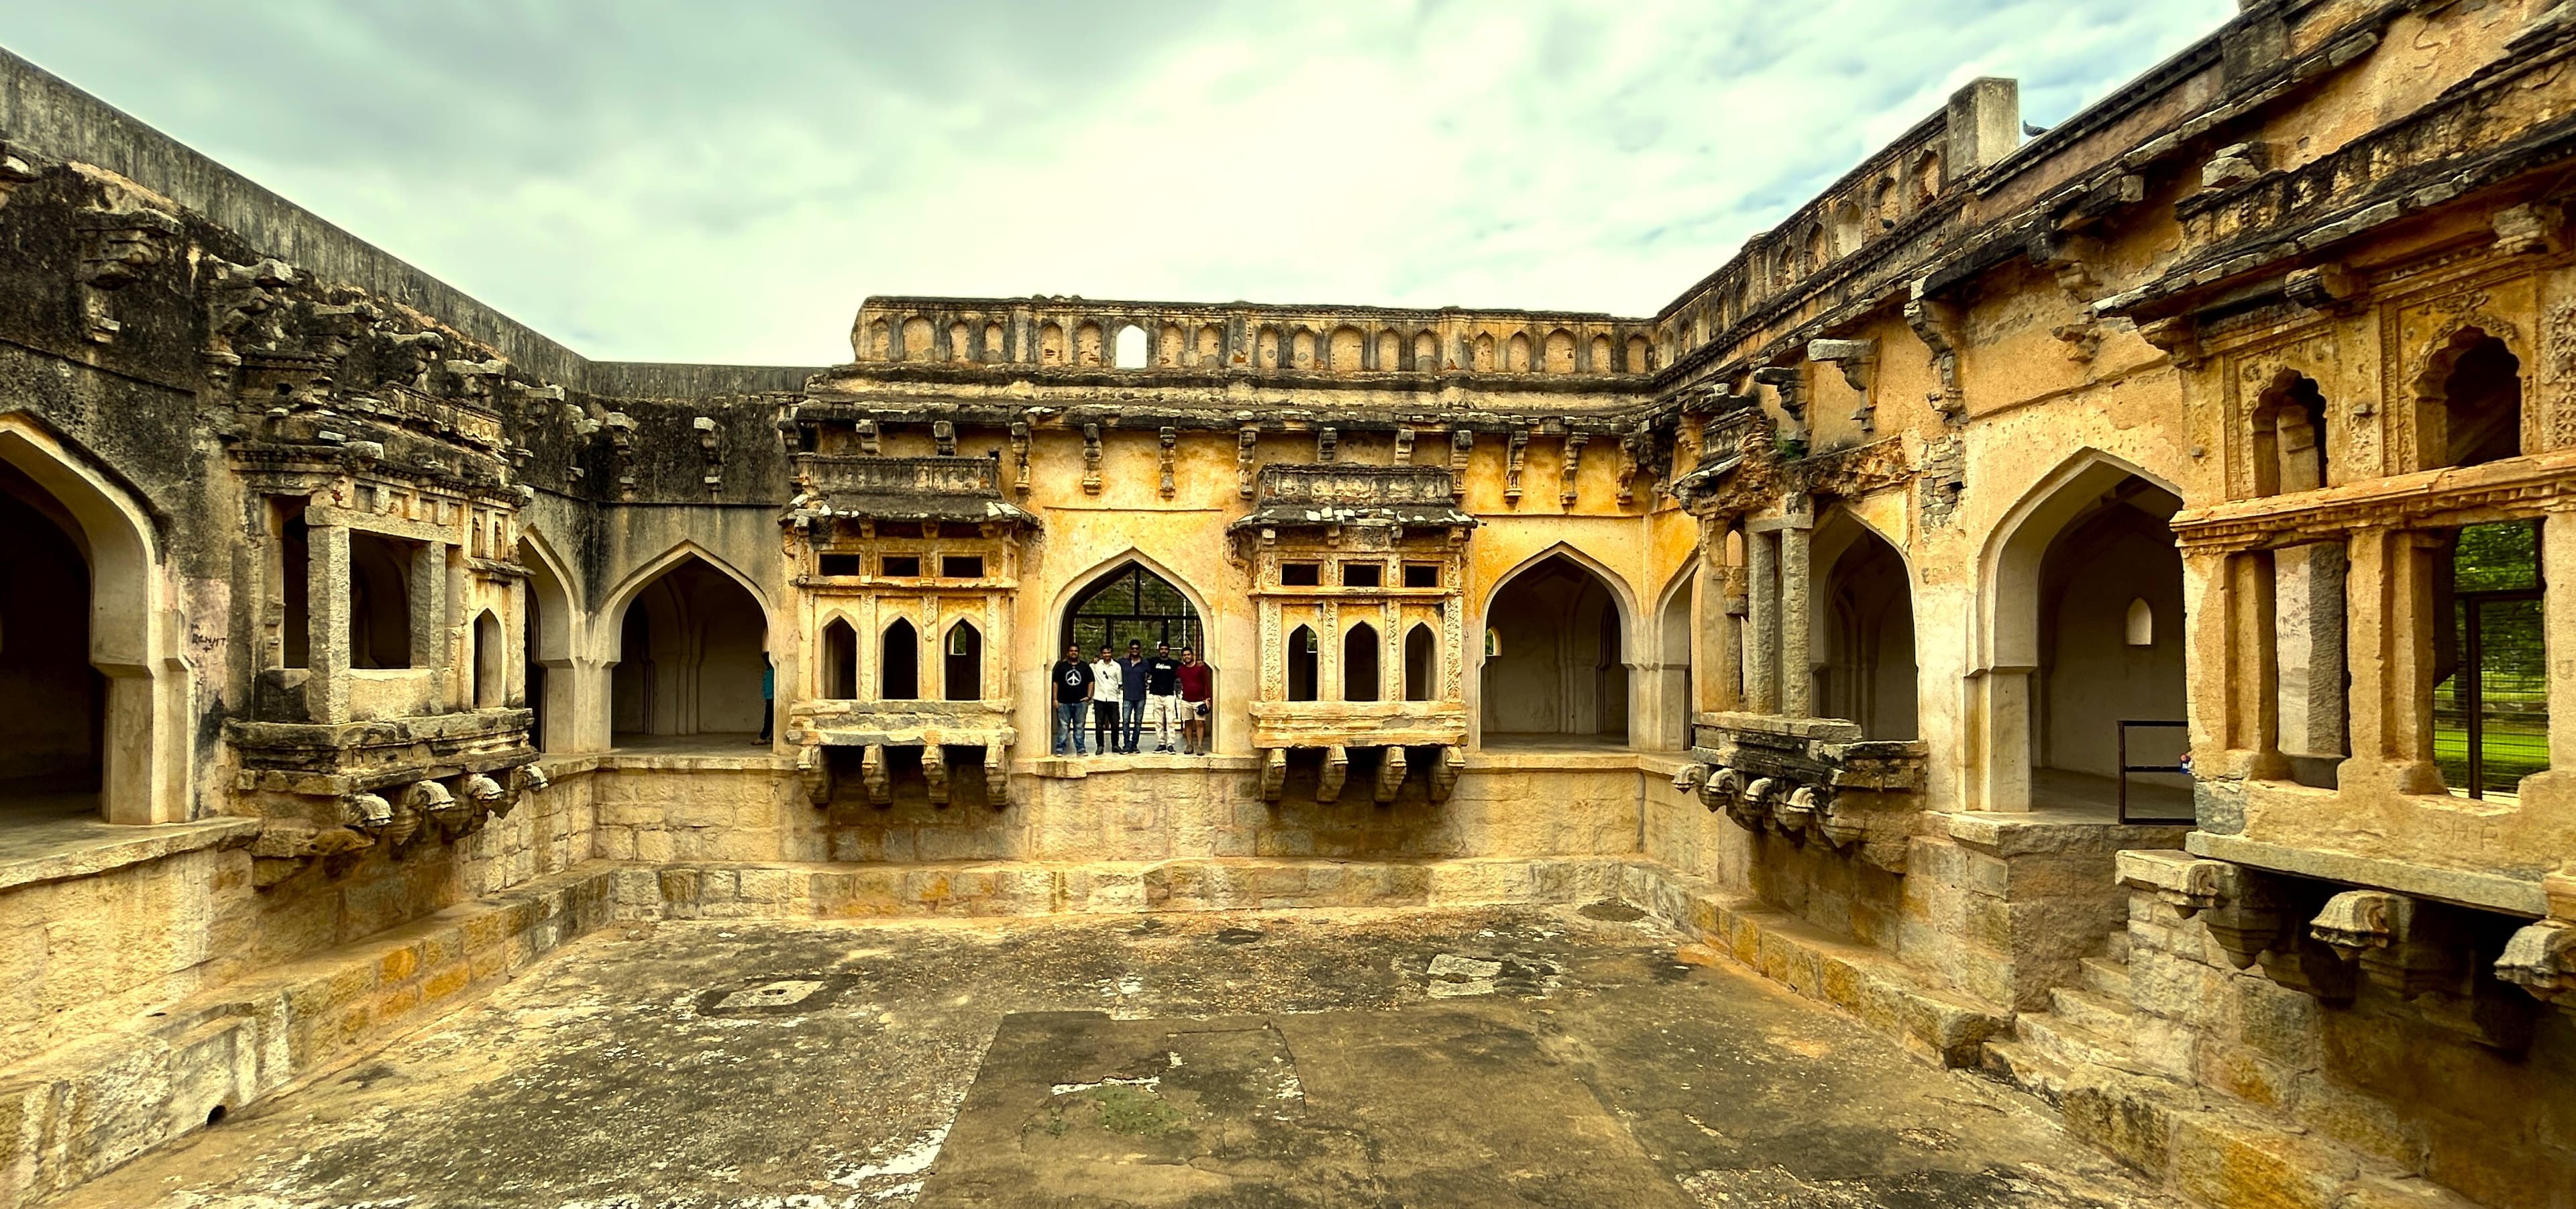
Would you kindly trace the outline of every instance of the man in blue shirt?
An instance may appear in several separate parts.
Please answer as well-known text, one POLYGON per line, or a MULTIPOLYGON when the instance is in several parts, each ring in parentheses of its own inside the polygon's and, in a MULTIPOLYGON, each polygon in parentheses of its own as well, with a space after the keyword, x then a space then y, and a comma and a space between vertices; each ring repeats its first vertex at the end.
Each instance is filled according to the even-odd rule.
POLYGON ((1126 754, 1137 754, 1146 703, 1148 676, 1145 670, 1147 662, 1139 640, 1130 640, 1126 657, 1120 661, 1121 673, 1120 685, 1122 694, 1120 739, 1118 750, 1126 754))
POLYGON ((764 652, 761 682, 762 702, 759 733, 755 745, 767 745, 772 742, 773 730, 775 686, 775 668, 767 652, 764 652))

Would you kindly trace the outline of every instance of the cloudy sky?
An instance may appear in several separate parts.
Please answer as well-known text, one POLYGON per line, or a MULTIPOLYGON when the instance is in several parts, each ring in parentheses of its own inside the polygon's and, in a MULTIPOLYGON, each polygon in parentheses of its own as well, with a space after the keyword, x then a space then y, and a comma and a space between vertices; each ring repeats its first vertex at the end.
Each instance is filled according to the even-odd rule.
POLYGON ((1648 314, 1975 75, 2017 76, 2027 120, 2050 125, 2217 26, 2237 0, 1389 0, 870 4, 839 0, 751 0, 723 5, 584 0, 557 3, 135 0, 117 4, 0 2, 0 44, 595 358, 816 364, 848 359, 847 325, 863 295, 889 293, 1553 307, 1648 314))

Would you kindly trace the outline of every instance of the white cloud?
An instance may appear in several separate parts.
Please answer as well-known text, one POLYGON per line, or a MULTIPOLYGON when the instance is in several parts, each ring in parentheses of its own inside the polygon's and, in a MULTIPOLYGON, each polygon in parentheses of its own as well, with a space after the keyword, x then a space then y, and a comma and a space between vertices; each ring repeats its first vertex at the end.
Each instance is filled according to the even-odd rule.
POLYGON ((1376 2, 1289 7, 1218 4, 857 7, 818 1, 703 9, 624 4, 390 7, 34 6, 10 18, 9 47, 593 357, 818 364, 846 359, 848 321, 865 293, 1021 294, 1575 308, 1647 315, 1834 177, 1981 73, 2021 77, 2026 118, 2052 123, 2217 26, 2234 0, 2072 0, 1537 3, 1376 2))

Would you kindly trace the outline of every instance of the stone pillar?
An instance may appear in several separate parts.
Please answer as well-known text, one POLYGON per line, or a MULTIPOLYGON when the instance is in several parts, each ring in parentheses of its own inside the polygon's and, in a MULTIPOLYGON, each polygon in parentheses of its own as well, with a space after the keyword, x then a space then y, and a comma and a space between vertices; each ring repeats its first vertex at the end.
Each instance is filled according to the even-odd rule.
POLYGON ((1812 530, 1805 527, 1791 527, 1780 530, 1779 578, 1776 623, 1780 630, 1779 666, 1780 713, 1793 719, 1812 716, 1814 672, 1809 648, 1813 624, 1810 605, 1810 541, 1812 530))
POLYGON ((2525 778, 2521 788, 2523 808, 2563 813, 2576 793, 2576 589, 2556 590, 2547 585, 2576 583, 2576 505, 2559 499, 2544 516, 2539 539, 2540 574, 2544 589, 2542 608, 2544 647, 2546 655, 2549 769, 2525 778))
POLYGON ((308 528, 307 606, 308 636, 306 703, 308 718, 317 723, 336 723, 349 721, 351 652, 350 579, 352 573, 349 529, 341 525, 315 525, 308 528))
POLYGON ((2357 531, 2349 539, 2347 573, 2348 666, 2351 678, 2348 705, 2353 754, 2338 768, 2338 783, 2345 791, 2370 785, 2392 793, 2441 793, 2442 781, 2433 759, 2433 547, 2440 539, 2408 531, 2376 528, 2357 531))
POLYGON ((1727 712, 1743 708, 1740 680, 1742 652, 1727 605, 1740 579, 1725 562, 1724 530, 1718 530, 1715 537, 1704 544, 1695 601, 1697 613, 1696 700, 1686 704, 1694 714, 1703 708, 1727 712))
POLYGON ((2227 745, 2231 767, 2222 771, 2227 775, 2256 779, 2281 779, 2288 770, 2279 750, 2278 634, 2276 624, 2274 559, 2270 551, 2247 551, 2226 556, 2228 637, 2228 664, 2223 670, 2228 700, 2227 745))
POLYGON ((2345 756, 2343 677, 2345 662, 2343 607, 2345 551, 2334 544, 2318 543, 2274 552, 2275 617, 2279 638, 2277 654, 2281 703, 2279 745, 2287 757, 2345 756))
POLYGON ((1757 714, 1774 714, 1780 711, 1779 679, 1780 617, 1778 590, 1778 571, 1773 532, 1747 531, 1748 570, 1749 638, 1745 680, 1746 711, 1757 714))

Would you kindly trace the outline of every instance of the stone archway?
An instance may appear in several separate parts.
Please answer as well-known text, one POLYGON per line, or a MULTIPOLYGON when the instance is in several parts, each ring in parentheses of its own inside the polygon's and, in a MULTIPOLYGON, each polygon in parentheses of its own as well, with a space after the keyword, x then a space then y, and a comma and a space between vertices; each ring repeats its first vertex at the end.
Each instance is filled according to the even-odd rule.
MULTIPOLYGON (((131 492, 27 416, 0 416, 0 490, 59 540, 50 540, 50 593, 80 603, 57 622, 73 652, 85 652, 86 671, 55 676, 65 714, 81 721, 31 772, 60 784, 81 780, 92 787, 82 792, 110 822, 169 823, 189 818, 188 677, 185 665, 169 653, 168 598, 156 570, 156 544, 150 519, 131 492)), ((13 558, 33 555, 32 543, 13 540, 13 558)), ((0 650, 11 644, 11 636, 0 627, 0 650)))
POLYGON ((1484 654, 1480 674, 1480 710, 1484 745, 1545 744, 1561 742, 1627 744, 1629 737, 1629 670, 1626 653, 1631 624, 1621 596, 1609 578, 1561 550, 1550 552, 1517 569, 1499 585, 1484 609, 1484 654))

